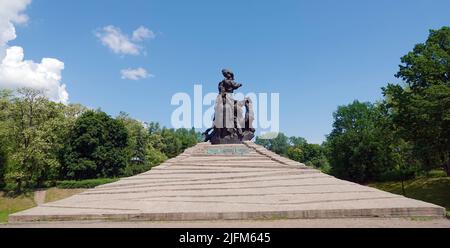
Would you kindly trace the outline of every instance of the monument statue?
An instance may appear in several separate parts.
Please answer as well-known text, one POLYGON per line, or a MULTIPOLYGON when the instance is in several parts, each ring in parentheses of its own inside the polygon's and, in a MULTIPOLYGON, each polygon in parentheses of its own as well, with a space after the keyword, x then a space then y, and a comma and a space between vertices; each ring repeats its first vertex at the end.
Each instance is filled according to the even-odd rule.
POLYGON ((252 126, 254 115, 252 102, 250 98, 246 98, 241 101, 234 100, 233 95, 234 91, 242 87, 242 84, 235 82, 234 73, 229 70, 225 69, 221 71, 225 79, 220 82, 218 87, 219 93, 216 100, 215 107, 215 113, 213 121, 213 126, 205 131, 203 134, 205 137, 205 142, 209 141, 213 144, 236 144, 251 140, 254 138, 255 130, 252 126), (245 115, 244 117, 243 110, 245 107, 245 115))

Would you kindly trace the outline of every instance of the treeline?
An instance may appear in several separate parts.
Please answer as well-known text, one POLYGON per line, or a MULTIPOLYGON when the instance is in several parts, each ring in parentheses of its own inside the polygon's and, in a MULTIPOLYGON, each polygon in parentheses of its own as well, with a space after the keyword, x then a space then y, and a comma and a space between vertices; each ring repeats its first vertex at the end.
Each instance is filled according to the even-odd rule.
POLYGON ((264 139, 257 137, 255 143, 261 145, 270 150, 278 154, 291 159, 297 161, 304 163, 309 166, 317 168, 322 170, 323 172, 328 173, 330 172, 331 168, 329 161, 326 155, 326 150, 323 145, 313 144, 309 144, 305 138, 299 137, 287 137, 284 133, 279 133, 277 137, 273 139, 264 139))
POLYGON ((201 135, 194 130, 180 129, 176 130, 164 128, 157 123, 144 124, 121 112, 115 119, 100 110, 90 110, 83 106, 78 104, 65 105, 49 101, 39 90, 24 88, 13 92, 6 90, 0 90, 0 189, 13 192, 21 192, 28 189, 53 186, 59 180, 75 180, 101 178, 111 178, 134 175, 148 170, 169 158, 177 156, 185 149, 194 145, 200 140, 201 135))
POLYGON ((440 168, 450 175, 450 27, 444 27, 438 30, 431 30, 426 43, 417 44, 411 52, 401 58, 401 65, 396 77, 402 80, 403 84, 389 84, 382 89, 383 100, 375 103, 366 103, 357 101, 345 106, 340 106, 334 114, 333 130, 322 145, 310 145, 303 139, 294 137, 289 139, 282 134, 276 139, 269 141, 257 140, 257 142, 276 152, 292 159, 312 165, 341 178, 358 182, 367 182, 393 180, 405 180, 430 171, 434 169, 440 168))

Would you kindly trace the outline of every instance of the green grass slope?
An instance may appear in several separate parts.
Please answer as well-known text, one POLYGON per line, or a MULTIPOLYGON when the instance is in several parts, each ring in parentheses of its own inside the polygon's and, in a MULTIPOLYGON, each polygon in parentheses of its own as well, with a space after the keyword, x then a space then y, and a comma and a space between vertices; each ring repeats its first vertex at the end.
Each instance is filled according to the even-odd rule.
MULTIPOLYGON (((419 178, 413 180, 405 181, 405 196, 409 198, 420 200, 438 205, 446 208, 449 216, 450 212, 450 177, 439 177, 435 178, 419 178)), ((402 190, 402 186, 401 182, 386 182, 384 183, 378 183, 370 184, 369 186, 385 191, 390 192, 396 194, 403 195, 402 190)))
POLYGON ((16 197, 9 197, 4 195, 4 193, 0 192, 0 223, 3 223, 8 221, 8 216, 11 214, 31 208, 36 206, 32 196, 28 195, 23 195, 16 197))

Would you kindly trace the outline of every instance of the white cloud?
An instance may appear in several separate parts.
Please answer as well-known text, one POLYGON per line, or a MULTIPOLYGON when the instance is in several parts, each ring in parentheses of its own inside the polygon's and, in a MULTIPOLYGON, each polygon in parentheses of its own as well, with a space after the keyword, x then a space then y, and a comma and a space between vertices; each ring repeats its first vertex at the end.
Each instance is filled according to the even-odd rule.
POLYGON ((143 48, 137 43, 147 39, 151 39, 155 37, 155 34, 150 30, 143 26, 141 26, 133 32, 131 39, 130 40, 129 36, 123 33, 120 28, 110 25, 103 28, 99 31, 95 32, 95 35, 99 38, 103 45, 107 47, 117 54, 126 55, 140 55, 143 48))
POLYGON ((0 0, 0 47, 5 47, 9 41, 16 39, 16 34, 14 24, 22 24, 27 22, 28 16, 22 13, 31 2, 31 0, 0 0))
POLYGON ((57 102, 67 103, 69 96, 65 85, 61 83, 61 72, 64 68, 64 63, 56 59, 48 58, 43 58, 40 63, 36 63, 30 60, 24 60, 24 53, 21 47, 14 46, 7 49, 6 54, 0 65, 0 87, 11 89, 26 87, 38 89, 42 89, 47 97, 51 100, 57 102))
POLYGON ((133 32, 132 39, 134 41, 142 41, 146 39, 154 39, 156 36, 154 32, 143 26, 141 26, 133 32))
POLYGON ((50 100, 57 102, 67 103, 69 96, 65 85, 61 83, 61 73, 64 68, 64 63, 56 59, 48 58, 43 58, 40 63, 29 60, 24 60, 24 52, 22 47, 17 46, 9 47, 8 42, 14 40, 16 36, 15 28, 14 24, 22 24, 27 22, 28 18, 23 12, 32 0, 0 0, 0 88, 15 89, 23 87, 28 87, 43 90, 50 100))
POLYGON ((135 80, 145 79, 150 77, 154 77, 153 75, 148 73, 145 69, 140 67, 141 68, 134 69, 130 69, 132 68, 121 70, 122 79, 135 80))
POLYGON ((106 46, 111 49, 115 53, 119 54, 134 55, 139 55, 141 48, 136 44, 130 41, 130 39, 118 28, 110 25, 103 28, 101 32, 96 32, 96 36, 101 40, 102 44, 106 46))

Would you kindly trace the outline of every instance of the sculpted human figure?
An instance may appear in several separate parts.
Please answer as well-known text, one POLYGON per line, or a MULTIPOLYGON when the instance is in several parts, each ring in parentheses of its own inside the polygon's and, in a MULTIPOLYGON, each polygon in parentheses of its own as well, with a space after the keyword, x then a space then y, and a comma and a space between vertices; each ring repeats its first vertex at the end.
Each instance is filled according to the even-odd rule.
POLYGON ((223 69, 222 72, 222 73, 225 78, 224 80, 219 83, 219 93, 223 94, 224 93, 234 93, 234 90, 236 90, 243 86, 241 85, 243 84, 236 83, 234 80, 234 73, 227 69, 223 69))
POLYGON ((234 100, 233 95, 234 91, 242 87, 242 84, 235 82, 234 74, 231 70, 224 69, 222 72, 224 78, 218 85, 219 94, 216 101, 215 112, 213 123, 214 123, 212 127, 206 130, 203 134, 205 137, 205 142, 211 141, 212 144, 231 144, 240 143, 244 141, 253 139, 255 131, 252 127, 251 124, 254 118, 253 108, 251 100, 247 98, 243 101, 238 101, 234 100), (246 110, 245 117, 243 115, 243 110, 244 106, 246 110))

